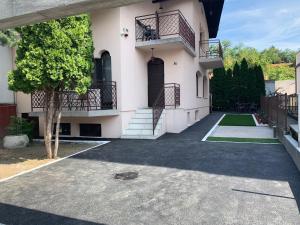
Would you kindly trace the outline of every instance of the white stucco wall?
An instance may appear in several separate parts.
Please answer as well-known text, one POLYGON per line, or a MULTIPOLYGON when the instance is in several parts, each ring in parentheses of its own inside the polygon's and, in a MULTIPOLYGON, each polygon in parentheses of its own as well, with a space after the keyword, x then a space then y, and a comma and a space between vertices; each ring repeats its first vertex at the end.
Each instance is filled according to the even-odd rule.
POLYGON ((0 104, 7 103, 14 103, 14 95, 12 91, 8 90, 8 72, 11 71, 13 66, 12 49, 8 47, 4 47, 0 46, 0 92, 1 90, 0 99, 0 104))
MULTIPOLYGON (((180 132, 201 119, 209 113, 209 99, 202 97, 197 97, 196 88, 196 74, 199 70, 202 76, 207 76, 207 71, 200 67, 199 62, 199 47, 200 31, 204 32, 206 39, 208 39, 208 34, 207 25, 204 12, 202 5, 198 0, 174 0, 159 4, 153 4, 151 0, 147 0, 142 3, 116 8, 103 10, 96 10, 91 13, 94 46, 95 46, 94 56, 99 57, 104 50, 109 51, 112 61, 112 80, 117 82, 118 108, 120 116, 85 118, 63 118, 61 122, 70 122, 72 127, 72 136, 79 136, 78 123, 101 123, 102 127, 102 136, 109 138, 116 138, 121 136, 122 130, 126 129, 136 109, 148 107, 148 83, 147 64, 151 57, 151 48, 139 49, 135 47, 136 42, 135 37, 135 17, 153 13, 161 7, 163 11, 180 10, 194 30, 196 37, 196 57, 191 56, 182 46, 164 46, 154 49, 154 56, 163 60, 165 67, 165 83, 179 83, 181 87, 181 104, 179 108, 175 110, 166 110, 167 132, 180 132), (128 29, 128 38, 121 35, 124 29, 128 29)), ((30 112, 30 97, 18 93, 19 113, 24 112, 30 112)), ((200 92, 203 92, 203 86, 200 84, 200 92)), ((42 136, 43 130, 41 125, 40 133, 42 136)), ((42 118, 40 118, 40 124, 42 124, 42 118)), ((209 92, 209 86, 206 91, 209 92)), ((210 95, 207 93, 206 97, 210 95)))

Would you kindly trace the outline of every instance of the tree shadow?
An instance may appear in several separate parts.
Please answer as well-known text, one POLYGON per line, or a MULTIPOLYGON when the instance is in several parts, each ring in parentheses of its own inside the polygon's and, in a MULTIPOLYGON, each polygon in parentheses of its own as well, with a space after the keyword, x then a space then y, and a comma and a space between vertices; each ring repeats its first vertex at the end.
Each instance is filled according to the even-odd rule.
POLYGON ((2 223, 8 225, 25 225, 34 224, 51 225, 55 224, 74 225, 104 225, 106 224, 92 222, 63 216, 57 215, 50 213, 21 207, 8 204, 0 203, 0 223, 2 223))

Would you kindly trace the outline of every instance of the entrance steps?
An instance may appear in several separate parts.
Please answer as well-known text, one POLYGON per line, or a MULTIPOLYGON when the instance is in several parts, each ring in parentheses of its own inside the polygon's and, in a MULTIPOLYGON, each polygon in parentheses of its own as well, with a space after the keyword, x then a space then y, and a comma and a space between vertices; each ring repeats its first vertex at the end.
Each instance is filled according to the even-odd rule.
POLYGON ((165 111, 163 111, 163 112, 153 134, 153 120, 152 109, 150 108, 147 108, 143 109, 137 109, 129 124, 127 129, 124 130, 122 135, 121 138, 124 139, 156 139, 161 136, 166 132, 166 129, 164 128, 165 124, 165 111))

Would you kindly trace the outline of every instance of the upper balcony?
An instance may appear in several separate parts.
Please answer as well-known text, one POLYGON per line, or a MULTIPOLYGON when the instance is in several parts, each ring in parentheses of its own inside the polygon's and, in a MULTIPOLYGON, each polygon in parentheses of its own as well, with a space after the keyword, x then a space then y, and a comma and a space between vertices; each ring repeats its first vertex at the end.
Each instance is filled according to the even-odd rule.
MULTIPOLYGON (((117 93, 116 82, 111 81, 109 82, 99 82, 91 86, 88 90, 86 94, 80 95, 73 91, 65 91, 59 92, 60 99, 62 99, 61 106, 62 104, 62 115, 66 117, 90 117, 111 116, 118 115, 117 106, 117 93)), ((46 95, 45 91, 37 91, 31 94, 31 101, 32 115, 38 115, 45 111, 46 95)))
POLYGON ((195 33, 185 18, 179 10, 164 12, 159 13, 157 12, 153 14, 136 17, 135 21, 136 27, 136 47, 139 48, 169 48, 179 46, 183 47, 187 52, 193 56, 196 56, 195 49, 195 33))
POLYGON ((206 69, 211 69, 220 68, 224 67, 223 52, 222 46, 220 40, 207 40, 205 41, 200 41, 199 52, 199 57, 200 57, 199 61, 200 65, 204 67, 206 69))

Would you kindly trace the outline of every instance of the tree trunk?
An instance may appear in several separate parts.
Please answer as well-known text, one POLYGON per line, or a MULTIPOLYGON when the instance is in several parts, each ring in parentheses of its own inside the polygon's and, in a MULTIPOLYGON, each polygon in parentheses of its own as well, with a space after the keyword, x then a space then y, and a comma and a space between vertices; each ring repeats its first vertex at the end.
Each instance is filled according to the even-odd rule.
POLYGON ((59 144, 59 133, 60 127, 61 115, 62 113, 60 108, 59 108, 56 121, 56 125, 55 140, 55 144, 53 152, 53 158, 56 158, 57 156, 59 144))
POLYGON ((46 116, 44 122, 44 135, 45 147, 47 152, 47 156, 50 160, 51 159, 53 158, 52 149, 52 145, 51 140, 52 142, 53 121, 55 111, 54 98, 54 91, 47 91, 46 94, 46 116))

